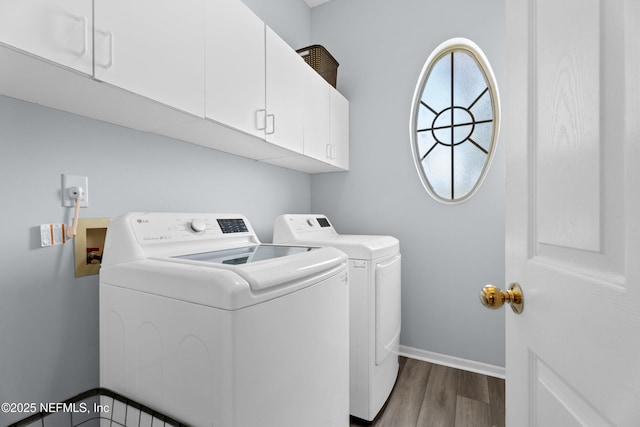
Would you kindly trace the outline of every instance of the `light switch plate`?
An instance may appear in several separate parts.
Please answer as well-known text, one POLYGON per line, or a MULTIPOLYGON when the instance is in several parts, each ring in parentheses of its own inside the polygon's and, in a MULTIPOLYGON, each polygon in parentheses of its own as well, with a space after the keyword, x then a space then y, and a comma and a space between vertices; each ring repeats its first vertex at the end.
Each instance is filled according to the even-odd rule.
POLYGON ((61 189, 62 206, 67 207, 75 207, 75 199, 71 197, 69 193, 69 189, 73 187, 82 187, 85 193, 84 197, 81 200, 81 207, 88 207, 89 203, 88 178, 87 176, 80 176, 76 175, 62 174, 62 191, 61 189))

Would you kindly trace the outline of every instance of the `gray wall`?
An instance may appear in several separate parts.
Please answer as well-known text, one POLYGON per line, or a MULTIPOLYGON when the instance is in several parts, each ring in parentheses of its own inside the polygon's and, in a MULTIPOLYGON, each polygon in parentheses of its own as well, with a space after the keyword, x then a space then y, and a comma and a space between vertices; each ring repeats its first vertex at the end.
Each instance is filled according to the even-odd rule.
POLYGON ((390 234, 400 238, 403 257, 402 345, 504 367, 504 312, 487 311, 479 303, 478 292, 485 283, 504 284, 504 146, 508 141, 500 141, 490 170, 482 187, 469 201, 456 205, 443 205, 433 200, 421 186, 412 158, 408 131, 410 106, 419 74, 428 55, 441 42, 452 37, 468 37, 481 47, 492 64, 500 87, 504 82, 505 53, 504 0, 333 0, 314 9, 312 13, 312 40, 328 48, 340 64, 338 71, 338 88, 351 102, 351 170, 347 173, 317 175, 312 177, 312 210, 329 215, 339 232, 362 234, 390 234))
POLYGON ((311 44, 311 10, 303 0, 242 0, 253 12, 294 49, 305 47, 311 44))
MULTIPOLYGON (((0 96, 0 193, 3 197, 0 218, 3 225, 0 244, 0 402, 57 402, 98 385, 98 276, 75 279, 74 275, 73 244, 44 248, 40 248, 39 227, 41 223, 71 223, 72 209, 60 207, 61 172, 89 176, 90 206, 81 210, 81 217, 113 217, 128 211, 166 211, 237 212, 246 214, 262 240, 271 241, 273 220, 277 215, 292 211, 310 211, 310 179, 309 175, 256 162, 167 138, 138 132, 0 96)), ((8 415, 0 412, 0 426, 22 418, 29 414, 8 415)))

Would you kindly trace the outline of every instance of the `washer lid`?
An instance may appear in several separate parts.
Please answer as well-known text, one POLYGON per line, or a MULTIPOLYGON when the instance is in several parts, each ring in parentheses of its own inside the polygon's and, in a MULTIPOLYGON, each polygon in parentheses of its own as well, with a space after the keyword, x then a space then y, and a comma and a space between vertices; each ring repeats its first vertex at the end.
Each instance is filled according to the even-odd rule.
POLYGON ((308 247, 261 244, 245 247, 204 252, 178 256, 172 258, 205 262, 216 264, 238 265, 267 260, 300 253, 308 252, 319 248, 315 247, 308 247))
POLYGON ((316 280, 316 276, 321 276, 325 273, 336 269, 346 262, 346 258, 344 254, 333 248, 268 245, 261 244, 252 246, 176 256, 164 259, 170 262, 212 267, 219 269, 231 270, 244 279, 249 285, 252 292, 258 292, 273 288, 288 286, 295 282, 304 281, 308 282, 316 280))

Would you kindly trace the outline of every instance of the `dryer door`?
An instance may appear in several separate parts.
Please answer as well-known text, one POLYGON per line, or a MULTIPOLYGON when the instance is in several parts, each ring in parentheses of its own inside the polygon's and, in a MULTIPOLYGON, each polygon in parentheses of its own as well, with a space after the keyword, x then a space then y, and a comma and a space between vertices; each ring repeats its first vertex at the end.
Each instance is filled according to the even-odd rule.
POLYGON ((376 308, 375 313, 376 365, 383 363, 388 356, 392 354, 398 354, 401 319, 401 256, 398 254, 391 258, 376 264, 375 273, 375 302, 376 308))

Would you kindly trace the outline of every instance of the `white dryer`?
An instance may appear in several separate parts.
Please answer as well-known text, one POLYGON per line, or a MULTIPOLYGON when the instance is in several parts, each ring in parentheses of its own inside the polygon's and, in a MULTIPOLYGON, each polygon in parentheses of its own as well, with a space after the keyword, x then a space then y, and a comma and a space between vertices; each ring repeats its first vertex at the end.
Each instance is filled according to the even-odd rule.
POLYGON ((115 391, 191 425, 225 427, 286 426, 345 427, 349 425, 348 350, 348 306, 347 257, 334 248, 294 247, 260 244, 249 222, 241 215, 213 214, 131 213, 115 219, 109 224, 100 276, 100 382, 102 387, 115 391))
POLYGON ((350 414, 359 418, 370 421, 374 419, 388 398, 395 383, 399 369, 398 352, 401 321, 401 258, 398 239, 390 236, 364 235, 339 235, 324 215, 305 214, 301 215, 282 215, 275 220, 273 241, 280 244, 315 245, 333 247, 345 252, 349 258, 350 306, 350 414))

